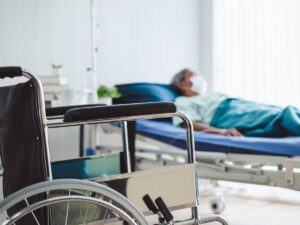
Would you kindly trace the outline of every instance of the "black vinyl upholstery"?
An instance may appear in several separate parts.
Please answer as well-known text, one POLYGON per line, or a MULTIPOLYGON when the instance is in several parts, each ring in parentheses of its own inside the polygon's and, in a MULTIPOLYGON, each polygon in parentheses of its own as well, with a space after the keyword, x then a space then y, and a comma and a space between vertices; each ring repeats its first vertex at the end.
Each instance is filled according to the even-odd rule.
POLYGON ((22 71, 21 67, 0 67, 0 79, 3 79, 8 77, 12 78, 15 77, 22 76, 22 71))
MULTIPOLYGON (((3 175, 3 189, 4 197, 32 184, 43 181, 47 179, 43 155, 45 152, 42 141, 43 140, 41 128, 38 118, 36 88, 35 90, 34 82, 28 80, 28 82, 0 88, 0 152, 2 164, 4 170, 3 175)), ((22 223, 18 224, 34 224, 35 222, 29 217, 25 217, 22 223)), ((33 201, 40 199, 42 196, 37 196, 33 201)), ((40 214, 39 217, 42 222, 41 216, 46 214, 40 214)))
POLYGON ((104 106, 87 108, 72 109, 68 111, 65 115, 64 122, 72 122, 88 120, 103 119, 122 117, 137 116, 157 114, 172 113, 177 112, 177 107, 174 103, 170 102, 155 102, 151 103, 147 103, 125 104, 108 106, 104 106))
POLYGON ((106 104, 88 104, 86 105, 76 105, 64 106, 48 108, 46 110, 46 116, 49 117, 62 116, 69 110, 76 108, 93 107, 103 106, 106 104))

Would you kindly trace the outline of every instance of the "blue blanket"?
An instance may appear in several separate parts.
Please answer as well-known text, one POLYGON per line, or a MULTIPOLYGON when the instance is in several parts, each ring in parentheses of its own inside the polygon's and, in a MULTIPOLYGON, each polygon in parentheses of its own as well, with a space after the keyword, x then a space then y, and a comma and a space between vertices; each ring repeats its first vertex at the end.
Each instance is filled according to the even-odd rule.
POLYGON ((220 103, 214 115, 210 125, 215 127, 227 129, 230 128, 235 128, 242 132, 245 136, 268 137, 300 136, 300 113, 298 109, 292 106, 289 106, 285 108, 281 108, 276 106, 266 105, 240 99, 234 98, 229 98, 220 103))

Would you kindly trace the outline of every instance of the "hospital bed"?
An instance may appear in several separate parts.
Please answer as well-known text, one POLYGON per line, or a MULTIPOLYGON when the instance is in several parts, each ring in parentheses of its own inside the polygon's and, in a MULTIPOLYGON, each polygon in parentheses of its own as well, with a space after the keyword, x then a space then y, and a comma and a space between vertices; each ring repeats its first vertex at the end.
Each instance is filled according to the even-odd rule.
MULTIPOLYGON (((300 171, 296 170, 300 168, 300 138, 296 137, 278 138, 228 137, 200 132, 195 132, 196 158, 200 164, 199 175, 204 178, 242 182, 268 185, 282 187, 296 190, 300 190, 300 171)), ((175 127, 170 122, 160 121, 138 121, 136 124, 136 131, 139 138, 150 143, 154 143, 160 146, 165 146, 159 152, 152 150, 157 154, 169 154, 174 156, 182 156, 186 147, 186 143, 183 137, 183 128, 175 127)), ((141 149, 142 152, 151 151, 151 149, 141 149)))
MULTIPOLYGON (((224 225, 228 224, 224 217, 213 215, 200 218, 198 210, 199 202, 199 193, 196 175, 196 167, 193 129, 191 121, 185 114, 178 111, 176 105, 172 103, 157 103, 131 104, 115 106, 79 106, 68 108, 58 108, 50 115, 59 117, 50 121, 46 118, 42 86, 38 79, 30 73, 19 67, 0 67, 0 79, 19 77, 26 77, 28 81, 14 85, 0 88, 0 150, 3 169, 3 193, 5 198, 0 202, 0 224, 5 225, 17 224, 22 225, 36 224, 40 225, 51 224, 113 224, 121 222, 132 225, 142 225, 151 224, 144 215, 157 214, 159 218, 158 224, 199 224, 216 221, 224 225), (128 121, 135 121, 141 119, 152 119, 163 118, 177 116, 183 119, 187 129, 186 135, 188 142, 187 158, 188 164, 159 168, 151 170, 131 173, 128 165, 126 173, 93 177, 90 181, 75 179, 63 179, 53 180, 53 167, 50 162, 50 156, 47 133, 48 128, 55 128, 122 121, 124 125, 128 121), (188 219, 176 221, 170 210, 178 209, 188 209, 188 219), (155 204, 150 198, 155 197, 155 204)), ((93 165, 103 163, 102 159, 106 157, 102 155, 100 160, 93 165)), ((75 178, 87 178, 76 173, 75 178)), ((69 167, 73 165, 74 161, 67 161, 69 167)), ((129 159, 126 155, 126 162, 130 164, 129 159)), ((83 161, 90 161, 90 158, 84 158, 83 161)))
MULTIPOLYGON (((198 175, 202 178, 214 180, 221 180, 256 184, 273 186, 291 189, 300 191, 300 137, 270 138, 242 137, 229 137, 201 132, 195 132, 196 159, 198 162, 198 175)), ((154 163, 172 164, 180 161, 184 155, 186 148, 186 142, 184 139, 184 128, 173 126, 171 120, 143 120, 131 125, 131 130, 128 131, 131 145, 131 152, 135 152, 135 145, 134 140, 138 139, 159 147, 158 149, 152 148, 136 148, 137 162, 150 161, 154 163), (145 157, 141 152, 154 154, 157 157, 145 157)), ((122 99, 114 101, 118 103, 152 101, 172 101, 176 98, 177 94, 169 85, 150 83, 135 83, 133 84, 126 84, 118 86, 122 94, 122 99)), ((113 127, 109 127, 111 131, 116 129, 113 127)))

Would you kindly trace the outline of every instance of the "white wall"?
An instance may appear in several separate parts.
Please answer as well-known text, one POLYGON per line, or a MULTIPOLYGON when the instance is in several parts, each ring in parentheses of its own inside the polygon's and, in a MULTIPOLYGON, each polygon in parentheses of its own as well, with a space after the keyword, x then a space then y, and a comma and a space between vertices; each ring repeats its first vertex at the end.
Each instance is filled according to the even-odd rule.
POLYGON ((125 82, 147 81, 152 82, 169 82, 172 75, 182 68, 187 67, 200 71, 201 49, 200 42, 201 28, 198 23, 201 19, 200 9, 201 1, 197 0, 100 0, 98 6, 100 28, 99 33, 99 59, 100 81, 111 84, 116 82, 120 83, 125 82))
MULTIPOLYGON (((100 26, 97 40, 99 45, 98 59, 99 71, 99 81, 104 84, 111 84, 127 82, 169 82, 173 74, 185 67, 189 67, 209 77, 211 73, 211 37, 210 26, 211 4, 210 0, 96 0, 96 9, 100 26), (207 33, 204 29, 208 29, 207 33)), ((70 87, 78 90, 83 88, 85 68, 90 66, 91 62, 90 55, 90 16, 89 0, 0 0, 0 66, 17 65, 30 69, 34 74, 45 75, 51 72, 50 63, 63 64, 63 73, 69 79, 70 87)), ((69 158, 77 154, 78 148, 78 141, 69 141, 69 146, 61 145, 67 140, 77 140, 78 130, 70 130, 66 131, 50 131, 50 146, 57 151, 53 159, 69 158), (66 148, 74 150, 67 155, 62 153, 66 148)))
POLYGON ((199 64, 200 62, 199 68, 199 72, 204 76, 205 76, 208 82, 208 88, 211 90, 213 87, 213 77, 212 79, 213 73, 213 0, 201 0, 199 1, 200 5, 199 10, 200 18, 198 26, 200 27, 199 39, 200 51, 199 53, 200 57, 199 64))
MULTIPOLYGON (((100 27, 98 34, 99 51, 98 55, 99 73, 99 81, 106 84, 141 81, 162 82, 168 82, 173 74, 183 67, 189 67, 203 73, 208 73, 204 65, 207 59, 203 51, 208 46, 205 42, 202 49, 203 40, 199 37, 203 34, 205 39, 205 32, 201 32, 201 26, 207 24, 202 15, 207 11, 201 7, 208 0, 97 0, 96 5, 100 27)), ((89 14, 89 0, 0 0, 0 25, 1 29, 0 42, 0 66, 9 65, 21 65, 40 75, 51 73, 50 63, 64 64, 64 73, 69 79, 71 88, 82 89, 83 76, 86 67, 90 66, 90 37, 89 14)))
POLYGON ((50 63, 63 64, 65 74, 69 79, 71 87, 77 88, 81 88, 82 78, 86 67, 90 66, 89 27, 89 0, 53 0, 49 1, 43 0, 1 0, 0 3, 0 66, 15 65, 20 65, 29 69, 36 74, 40 75, 49 74, 51 71, 50 63))
MULTIPOLYGON (((90 66, 90 48, 89 43, 90 39, 89 18, 89 0, 53 0, 49 1, 43 0, 0 0, 0 66, 17 65, 30 69, 35 74, 42 75, 51 73, 50 63, 64 64, 64 73, 69 79, 70 86, 76 89, 82 88, 83 75, 86 67, 90 66)), ((79 143, 79 133, 78 129, 70 128, 66 128, 61 130, 49 130, 49 137, 52 160, 71 158, 78 155, 79 143)))

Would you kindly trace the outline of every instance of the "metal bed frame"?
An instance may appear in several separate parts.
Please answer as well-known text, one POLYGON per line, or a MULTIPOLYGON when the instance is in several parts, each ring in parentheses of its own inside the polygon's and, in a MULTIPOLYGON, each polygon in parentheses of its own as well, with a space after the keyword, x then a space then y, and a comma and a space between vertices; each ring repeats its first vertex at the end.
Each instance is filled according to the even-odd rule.
MULTIPOLYGON (((222 153, 201 151, 196 151, 195 155, 198 167, 197 172, 199 178, 218 181, 218 180, 235 182, 271 186, 300 191, 300 157, 295 157, 291 158, 282 156, 260 155, 250 154, 222 153)), ((136 133, 135 135, 136 139, 151 146, 155 146, 154 148, 140 147, 139 149, 137 146, 135 151, 137 167, 142 170, 149 167, 154 167, 160 165, 170 165, 179 164, 186 161, 186 154, 185 150, 149 137, 136 133), (148 162, 145 166, 144 162, 148 162)), ((214 195, 214 192, 210 206, 213 212, 218 213, 222 213, 225 208, 225 204, 224 199, 214 195)), ((114 125, 106 124, 104 128, 106 132, 119 132, 120 129, 114 125)), ((103 148, 107 148, 109 146, 102 146, 103 148)))
MULTIPOLYGON (((109 123, 117 121, 122 121, 123 125, 123 133, 125 138, 123 142, 124 147, 128 172, 130 172, 130 160, 128 152, 127 134, 126 131, 127 121, 133 121, 141 119, 146 119, 163 118, 177 116, 181 118, 186 125, 188 145, 186 171, 193 174, 193 178, 189 184, 193 186, 194 193, 183 193, 189 196, 194 196, 194 201, 191 207, 192 218, 183 222, 179 222, 182 224, 198 224, 217 221, 224 225, 229 224, 222 216, 214 215, 200 218, 198 210, 199 200, 199 193, 196 175, 196 167, 197 169, 194 141, 194 137, 192 124, 189 118, 182 112, 175 111, 160 113, 157 110, 155 113, 135 114, 127 116, 125 112, 118 116, 110 117, 100 117, 98 116, 86 119, 70 121, 69 122, 53 120, 47 120, 46 116, 42 85, 38 79, 30 73, 18 67, 9 67, 5 68, 0 68, 0 78, 10 77, 23 76, 32 81, 36 89, 37 95, 37 103, 38 117, 42 139, 36 141, 41 141, 44 150, 42 159, 45 166, 44 171, 48 181, 35 184, 19 191, 5 198, 0 204, 0 214, 6 214, 6 219, 3 224, 14 224, 20 219, 27 215, 32 215, 36 223, 40 224, 34 213, 46 206, 47 211, 47 222, 54 211, 49 210, 49 206, 58 203, 67 203, 67 211, 65 225, 68 221, 69 206, 73 201, 87 202, 99 207, 104 207, 126 221, 130 224, 146 224, 148 223, 140 210, 133 205, 123 196, 110 188, 94 182, 79 180, 52 180, 52 175, 50 161, 50 155, 48 143, 47 128, 54 128, 72 126, 78 126, 86 124, 90 124, 109 123), (19 206, 23 202, 27 203, 20 210, 11 215, 10 208, 19 206), (31 203, 29 199, 37 195, 44 196, 41 201, 31 203), (67 194, 56 196, 49 195, 54 191, 60 191, 63 193, 67 191, 67 194), (101 196, 100 200, 94 196, 101 196), (89 195, 84 195, 88 191, 89 195), (112 203, 116 203, 115 207, 112 203)), ((128 183, 144 176, 157 176, 156 180, 165 170, 161 168, 156 171, 152 172, 145 171, 133 173, 122 174, 116 177, 106 178, 103 180, 108 183, 114 179, 123 180, 128 183)), ((97 110, 97 107, 89 108, 77 108, 69 110, 66 114, 70 111, 78 112, 88 110, 92 108, 97 110)), ((99 110, 108 110, 110 106, 101 106, 99 110)), ((170 172, 178 171, 178 167, 170 167, 170 172)), ((135 104, 130 104, 131 109, 135 109, 135 104)), ((121 111, 127 106, 118 106, 121 111)), ((161 212, 164 214, 165 208, 162 206, 161 212)), ((94 179, 102 183, 103 179, 94 179)), ((173 224, 174 220, 170 220, 168 224, 173 224)), ((167 191, 169 187, 160 189, 167 191)), ((143 104, 144 108, 148 104, 143 104)), ((159 178, 163 180, 168 178, 159 178)), ((152 191, 151 187, 148 191, 152 191)), ((62 118, 56 117, 60 120, 62 118)))
MULTIPOLYGON (((279 187, 293 190, 300 191, 300 157, 295 157, 291 158, 282 156, 256 155, 252 154, 220 153, 212 152, 199 151, 195 153, 196 155, 196 160, 199 166, 198 169, 198 173, 201 178, 216 180, 221 180, 255 184, 279 187)), ((151 149, 137 149, 137 153, 146 152, 155 154, 157 156, 156 161, 163 160, 165 164, 175 162, 177 157, 185 157, 185 152, 181 149, 139 134, 137 134, 137 139, 159 147, 159 150, 151 149), (162 159, 162 155, 172 155, 174 160, 166 159, 162 159)), ((139 155, 137 160, 150 160, 139 155)), ((110 130, 114 130, 114 128, 109 128, 110 130)))

